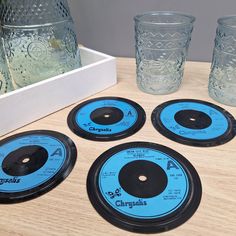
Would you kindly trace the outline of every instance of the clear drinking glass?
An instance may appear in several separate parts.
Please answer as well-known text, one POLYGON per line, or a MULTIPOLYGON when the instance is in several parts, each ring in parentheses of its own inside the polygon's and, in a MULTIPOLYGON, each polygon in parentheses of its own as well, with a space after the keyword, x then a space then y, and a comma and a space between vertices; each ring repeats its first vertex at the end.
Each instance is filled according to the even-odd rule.
POLYGON ((209 78, 209 95, 215 100, 219 102, 227 105, 236 106, 236 16, 226 16, 218 19, 218 25, 216 33, 215 44, 213 55, 210 77, 209 78))
POLYGON ((184 66, 193 28, 193 24, 195 20, 195 17, 181 13, 175 12, 148 12, 143 14, 138 15, 134 18, 135 22, 136 55, 137 73, 137 84, 140 89, 141 90, 147 93, 154 94, 166 94, 174 92, 178 90, 181 84, 183 76, 184 66))
POLYGON ((81 66, 79 51, 77 45, 77 39, 75 34, 73 21, 71 17, 67 1, 65 0, 20 0, 4 0, 0 8, 3 37, 5 50, 9 68, 13 82, 14 88, 20 88, 25 86, 54 76, 72 70, 81 66))

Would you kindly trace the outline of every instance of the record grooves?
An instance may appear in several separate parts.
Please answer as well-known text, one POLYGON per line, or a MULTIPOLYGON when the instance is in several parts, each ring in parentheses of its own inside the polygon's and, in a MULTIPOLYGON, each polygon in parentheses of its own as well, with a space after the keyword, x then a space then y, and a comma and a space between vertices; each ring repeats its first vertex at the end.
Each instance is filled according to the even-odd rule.
POLYGON ((0 141, 0 203, 16 203, 21 202, 35 198, 51 190, 63 181, 70 173, 75 165, 77 154, 76 148, 72 140, 63 134, 54 131, 42 130, 38 130, 34 131, 30 131, 17 134, 0 141))
POLYGON ((166 102, 160 105, 155 108, 152 114, 152 121, 153 125, 161 134, 170 139, 177 142, 188 145, 195 146, 204 147, 208 147, 220 145, 228 142, 235 137, 236 133, 235 126, 236 122, 233 116, 228 112, 222 108, 218 106, 211 103, 199 100, 189 99, 180 99, 166 102))
POLYGON ((181 155, 173 150, 164 146, 152 143, 142 142, 133 142, 119 145, 112 148, 102 154, 93 164, 89 171, 87 179, 87 190, 89 198, 93 206, 101 216, 109 222, 116 226, 129 231, 141 233, 154 233, 166 231, 174 228, 186 222, 195 212, 200 204, 201 196, 201 181, 196 171, 189 161, 181 155))
POLYGON ((134 102, 130 100, 124 98, 114 97, 101 97, 86 101, 80 104, 73 109, 68 116, 67 122, 70 129, 76 134, 81 137, 89 140, 100 141, 111 141, 125 138, 132 135, 142 128, 145 122, 146 118, 145 112, 141 106, 134 102))

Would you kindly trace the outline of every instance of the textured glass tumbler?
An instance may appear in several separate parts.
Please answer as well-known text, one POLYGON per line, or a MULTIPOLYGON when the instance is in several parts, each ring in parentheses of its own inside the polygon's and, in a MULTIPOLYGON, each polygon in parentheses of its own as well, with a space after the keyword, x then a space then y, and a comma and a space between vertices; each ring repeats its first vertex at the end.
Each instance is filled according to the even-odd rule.
POLYGON ((218 25, 216 33, 215 44, 213 55, 210 77, 209 78, 209 95, 215 100, 221 103, 232 106, 236 106, 236 16, 226 16, 228 17, 223 17, 218 20, 218 25))
POLYGON ((186 15, 181 13, 173 12, 148 12, 141 15, 138 15, 134 18, 135 22, 136 57, 137 71, 137 84, 140 89, 141 90, 147 93, 154 94, 167 94, 172 93, 178 90, 181 84, 183 76, 184 66, 193 28, 193 24, 196 19, 192 16, 186 15))
POLYGON ((81 66, 79 50, 78 51, 77 40, 72 19, 70 15, 68 4, 66 0, 20 0, 4 0, 0 7, 2 30, 5 51, 10 73, 12 78, 14 87, 16 88, 20 88, 34 83, 77 68, 81 66))

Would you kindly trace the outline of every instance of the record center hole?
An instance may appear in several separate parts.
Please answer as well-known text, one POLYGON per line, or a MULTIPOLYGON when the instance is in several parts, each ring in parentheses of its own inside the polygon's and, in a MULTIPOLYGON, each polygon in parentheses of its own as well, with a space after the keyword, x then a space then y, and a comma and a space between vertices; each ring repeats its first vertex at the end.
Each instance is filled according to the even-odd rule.
POLYGON ((190 118, 191 121, 196 121, 196 119, 194 118, 190 118))
POLYGON ((139 181, 144 182, 148 181, 147 180, 147 177, 143 175, 141 175, 138 177, 139 181))
POLYGON ((110 118, 110 114, 105 114, 104 117, 106 118, 110 118))
POLYGON ((23 164, 24 162, 24 164, 29 162, 31 160, 29 159, 31 158, 27 157, 23 159, 22 162, 23 164))

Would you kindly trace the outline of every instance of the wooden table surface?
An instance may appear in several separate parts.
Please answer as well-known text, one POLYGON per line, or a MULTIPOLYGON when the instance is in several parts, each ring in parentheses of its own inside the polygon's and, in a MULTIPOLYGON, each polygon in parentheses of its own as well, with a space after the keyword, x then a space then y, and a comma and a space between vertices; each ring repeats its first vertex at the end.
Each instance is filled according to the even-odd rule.
MULTIPOLYGON (((133 59, 119 58, 117 62, 118 66, 118 84, 113 87, 94 96, 94 97, 107 96, 118 96, 128 98, 137 102, 145 109, 147 116, 146 124, 140 131, 132 136, 122 140, 109 142, 95 142, 82 139, 71 132, 67 126, 67 115, 76 104, 60 111, 20 129, 10 135, 24 131, 39 129, 45 129, 58 131, 67 135, 75 142, 78 152, 77 162, 72 172, 65 181, 48 193, 33 200, 18 204, 6 205, 0 205, 0 236, 61 236, 74 235, 78 236, 87 235, 108 235, 112 236, 125 235, 136 235, 136 234, 122 230, 105 221, 94 209, 89 201, 86 190, 86 179, 89 168, 97 157, 106 150, 118 144, 133 141, 148 141, 165 145, 181 153, 195 166, 201 178, 203 189, 202 201, 197 211, 191 219, 176 229, 163 233, 162 236, 230 236, 236 235, 236 138, 228 143, 221 146, 206 148, 191 147, 176 143, 164 137, 153 128, 150 119, 150 115, 156 106, 168 100, 184 98, 191 98, 205 100, 218 104, 208 97, 207 87, 210 63, 187 62, 183 84, 179 91, 173 94, 158 96, 146 94, 137 89, 135 79, 135 64, 133 59)), ((236 117, 236 108, 217 104, 226 109, 236 117)))

